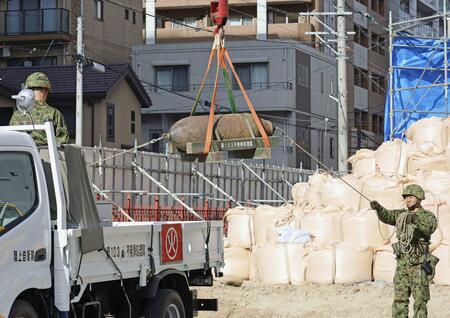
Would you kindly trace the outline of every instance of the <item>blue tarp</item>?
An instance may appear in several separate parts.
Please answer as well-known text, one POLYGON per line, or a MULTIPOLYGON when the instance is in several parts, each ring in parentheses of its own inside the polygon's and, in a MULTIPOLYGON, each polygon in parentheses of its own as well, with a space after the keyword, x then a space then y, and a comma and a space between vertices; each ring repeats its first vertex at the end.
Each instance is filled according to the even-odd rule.
MULTIPOLYGON (((393 88, 394 92, 393 99, 394 110, 393 125, 394 137, 403 139, 405 130, 415 122, 422 118, 433 117, 446 117, 448 112, 448 105, 445 105, 444 86, 445 81, 444 62, 444 41, 433 39, 429 39, 406 37, 396 37, 393 42, 393 88), (419 88, 415 89, 398 91, 399 89, 410 88, 414 88, 420 86, 432 85, 433 84, 441 84, 441 86, 430 88, 419 88), (416 67, 420 69, 399 69, 394 67, 416 67), (432 68, 437 70, 423 70, 432 68)), ((390 111, 389 82, 388 84, 385 112, 385 123, 384 136, 385 140, 389 140, 391 132, 390 127, 390 111)), ((450 51, 447 52, 447 60, 450 60, 450 51)))

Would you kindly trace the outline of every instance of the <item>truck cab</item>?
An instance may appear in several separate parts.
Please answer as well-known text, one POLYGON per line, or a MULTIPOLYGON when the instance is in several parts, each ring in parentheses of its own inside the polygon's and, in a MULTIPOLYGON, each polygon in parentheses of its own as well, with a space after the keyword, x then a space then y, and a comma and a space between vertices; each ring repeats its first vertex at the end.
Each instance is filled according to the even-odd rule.
POLYGON ((0 289, 0 318, 70 317, 193 317, 198 310, 217 310, 217 300, 197 299, 195 290, 191 290, 191 286, 212 286, 212 271, 219 273, 223 262, 223 223, 219 221, 147 222, 113 222, 108 225, 98 222, 98 214, 93 213, 86 202, 73 202, 94 200, 91 186, 83 167, 84 161, 76 157, 81 169, 74 175, 72 167, 62 162, 54 134, 52 122, 42 125, 0 127, 0 251, 0 280, 4 288, 0 289), (46 132, 48 143, 48 159, 44 161, 33 139, 25 132, 38 129, 46 132), (70 214, 78 214, 80 222, 68 222, 70 214), (73 197, 68 193, 67 182, 71 192, 81 191, 83 195, 73 197), (64 169, 71 170, 64 176, 64 169), (52 199, 57 206, 52 208, 52 199))

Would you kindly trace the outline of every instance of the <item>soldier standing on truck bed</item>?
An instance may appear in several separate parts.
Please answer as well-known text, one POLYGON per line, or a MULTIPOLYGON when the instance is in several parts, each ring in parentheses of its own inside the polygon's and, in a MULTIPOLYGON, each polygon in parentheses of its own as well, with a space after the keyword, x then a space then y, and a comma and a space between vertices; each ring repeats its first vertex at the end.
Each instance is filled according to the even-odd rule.
POLYGON ((413 184, 406 186, 402 194, 404 198, 407 209, 391 210, 386 209, 380 205, 377 201, 371 201, 370 205, 372 209, 376 210, 380 220, 385 223, 396 227, 398 242, 392 244, 393 250, 397 260, 397 265, 394 280, 394 300, 392 306, 392 317, 397 318, 408 318, 409 300, 411 293, 414 299, 414 318, 422 318, 427 317, 427 303, 430 299, 429 282, 433 279, 436 265, 439 260, 436 256, 429 254, 430 237, 437 227, 437 218, 429 211, 422 208, 421 201, 425 199, 424 190, 418 185, 413 184))
MULTIPOLYGON (((35 98, 35 102, 34 106, 29 113, 23 113, 16 110, 13 115, 10 121, 10 125, 41 125, 48 121, 52 121, 53 122, 57 143, 62 144, 67 143, 69 138, 68 130, 62 114, 56 109, 50 106, 46 102, 47 97, 51 89, 51 84, 47 76, 43 73, 39 72, 35 72, 28 76, 26 80, 26 88, 33 90, 35 98)), ((47 145, 47 141, 45 136, 45 132, 41 131, 31 131, 30 134, 38 146, 47 145)))

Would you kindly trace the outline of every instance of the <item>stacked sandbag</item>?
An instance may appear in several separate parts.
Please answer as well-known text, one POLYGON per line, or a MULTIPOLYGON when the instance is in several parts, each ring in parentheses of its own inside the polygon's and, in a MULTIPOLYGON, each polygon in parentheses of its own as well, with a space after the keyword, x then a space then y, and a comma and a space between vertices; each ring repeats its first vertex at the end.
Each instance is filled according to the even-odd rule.
POLYGON ((450 264, 449 259, 450 255, 449 250, 449 245, 447 241, 445 241, 440 244, 440 246, 433 251, 433 255, 434 255, 440 259, 436 266, 435 275, 433 280, 436 285, 450 285, 450 264))
POLYGON ((362 176, 376 172, 376 162, 375 153, 373 150, 365 149, 359 149, 355 155, 351 156, 348 160, 352 167, 352 174, 358 176, 362 176))
POLYGON ((450 204, 450 172, 446 171, 430 171, 425 179, 425 189, 434 195, 438 198, 441 204, 450 204))
POLYGON ((375 152, 375 157, 377 168, 377 172, 389 175, 401 175, 407 173, 407 162, 408 158, 411 153, 411 147, 406 144, 406 143, 399 139, 395 139, 392 141, 387 141, 382 144, 375 152))
POLYGON ((335 244, 330 243, 326 244, 322 243, 323 244, 311 244, 308 254, 307 260, 306 271, 306 280, 307 282, 323 284, 334 284, 335 272, 336 269, 335 264, 336 263, 335 244))
POLYGON ((320 203, 321 205, 326 207, 330 206, 334 206, 340 209, 347 209, 358 210, 360 205, 360 200, 361 200, 359 192, 361 192, 362 188, 362 184, 358 178, 352 175, 347 175, 342 177, 342 180, 328 175, 326 180, 322 184, 319 191, 320 203))
POLYGON ((342 235, 341 218, 346 212, 334 207, 327 207, 329 208, 318 209, 306 214, 301 218, 300 223, 300 229, 301 229, 309 233, 316 241, 321 242, 339 242, 343 239, 342 235))
POLYGON ((286 204, 279 207, 275 207, 264 205, 259 206, 254 210, 253 219, 254 241, 255 245, 264 243, 269 242, 276 242, 278 234, 276 229, 283 226, 288 225, 295 224, 295 217, 294 213, 295 207, 290 204, 286 204))
POLYGON ((442 153, 434 155, 429 155, 425 153, 419 152, 415 152, 409 156, 407 164, 407 173, 412 175, 416 174, 420 171, 448 171, 449 169, 448 162, 448 158, 446 153, 442 153))
POLYGON ((433 156, 437 155, 442 154, 447 146, 447 134, 448 128, 446 122, 446 120, 442 118, 433 117, 419 120, 410 126, 406 131, 406 136, 408 140, 415 144, 418 150, 422 153, 426 155, 433 156))
POLYGON ((337 284, 341 284, 356 283, 364 281, 372 281, 372 270, 373 250, 369 247, 365 245, 354 243, 346 243, 340 243, 336 245, 335 250, 336 269, 334 282, 337 284))
POLYGON ((304 206, 308 204, 308 197, 309 183, 307 182, 298 182, 292 186, 291 193, 293 199, 293 203, 295 207, 300 207, 304 206))
MULTIPOLYGON (((379 173, 375 174, 364 177, 363 181, 362 192, 366 197, 372 200, 376 200, 384 207, 390 209, 394 209, 403 208, 403 198, 402 194, 403 190, 403 186, 400 180, 394 176, 389 176, 379 173)), ((361 209, 368 208, 370 207, 370 202, 365 199, 361 199, 361 209)))
POLYGON ((447 205, 441 205, 439 206, 437 211, 438 227, 441 231, 442 235, 442 240, 446 241, 450 241, 450 205, 446 204, 447 205))
POLYGON ((224 248, 224 260, 225 264, 222 270, 224 275, 227 279, 231 279, 235 278, 239 280, 249 280, 250 258, 250 250, 239 246, 232 246, 224 248))
POLYGON ((396 264, 396 258, 393 252, 392 246, 389 244, 374 250, 373 276, 374 280, 378 280, 392 283, 395 274, 396 264))
POLYGON ((240 246, 246 248, 250 248, 253 244, 252 234, 253 232, 252 228, 253 226, 252 218, 254 213, 254 209, 242 207, 236 207, 238 208, 229 209, 225 214, 224 218, 228 224, 227 239, 228 244, 235 246, 240 246))
POLYGON ((390 236, 388 226, 378 220, 378 217, 375 211, 368 209, 364 209, 359 211, 345 214, 342 218, 342 225, 343 241, 355 244, 361 244, 372 249, 380 247, 388 243, 390 236))

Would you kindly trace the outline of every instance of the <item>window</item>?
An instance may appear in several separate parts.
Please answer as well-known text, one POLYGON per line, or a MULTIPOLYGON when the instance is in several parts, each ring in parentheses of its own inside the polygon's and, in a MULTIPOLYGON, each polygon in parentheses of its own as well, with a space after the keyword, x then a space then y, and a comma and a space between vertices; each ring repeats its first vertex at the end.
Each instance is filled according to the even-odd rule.
POLYGON ((299 64, 297 66, 297 80, 298 86, 303 86, 301 87, 309 88, 309 65, 299 64))
POLYGON ((4 233, 15 226, 23 220, 35 210, 38 204, 37 187, 32 156, 24 152, 2 152, 0 155, 0 165, 2 168, 0 171, 0 235, 4 233))
MULTIPOLYGON (((150 145, 149 151, 152 152, 156 153, 160 153, 161 151, 161 147, 162 143, 159 141, 150 145)), ((162 134, 162 132, 156 131, 151 131, 153 130, 149 131, 149 140, 160 138, 162 134)))
POLYGON ((372 114, 372 131, 376 134, 382 135, 384 132, 384 123, 383 116, 381 115, 376 114, 372 114))
MULTIPOLYGON (((268 63, 243 63, 241 64, 235 64, 235 69, 245 89, 257 89, 268 88, 268 63)), ((233 89, 236 90, 240 89, 238 84, 235 78, 233 76, 233 89)))
POLYGON ((371 0, 371 9, 376 12, 383 16, 385 15, 385 0, 371 0))
POLYGON ((136 12, 133 11, 133 24, 136 24, 136 12))
POLYGON ((358 86, 363 88, 368 89, 368 71, 366 70, 364 70, 358 67, 354 67, 354 84, 358 86))
POLYGON ((172 28, 182 28, 197 27, 197 22, 196 18, 190 17, 186 18, 183 18, 174 20, 172 23, 172 28))
POLYGON ((176 91, 189 91, 188 65, 181 65, 179 66, 161 66, 155 67, 156 75, 156 82, 157 86, 167 90, 176 91))
POLYGON ((125 19, 128 20, 129 20, 129 9, 125 9, 125 19))
POLYGON ((136 122, 135 115, 135 111, 131 111, 131 134, 133 134, 134 136, 135 132, 136 122))
POLYGON ((375 73, 372 73, 371 77, 371 81, 372 83, 371 88, 372 92, 378 93, 383 95, 386 94, 386 77, 382 76, 384 75, 379 75, 375 73))
POLYGON ((96 0, 94 1, 95 7, 95 18, 100 21, 103 21, 103 8, 104 4, 102 0, 96 0))
POLYGON ((115 140, 115 108, 113 104, 109 103, 107 103, 107 116, 106 120, 107 128, 107 141, 112 142, 116 141, 115 140))
POLYGON ((57 65, 57 57, 52 57, 46 56, 48 57, 42 57, 26 58, 25 60, 22 58, 11 58, 7 60, 7 66, 10 67, 21 67, 42 66, 50 66, 57 65))
POLYGON ((228 21, 228 22, 230 26, 239 26, 252 25, 253 23, 253 21, 252 17, 251 17, 243 15, 241 16, 234 16, 229 18, 228 21))
POLYGON ((320 74, 320 93, 323 94, 324 92, 324 75, 322 71, 320 74))
POLYGON ((268 10, 267 15, 267 20, 268 24, 282 24, 293 23, 297 23, 299 22, 299 18, 298 14, 294 13, 287 13, 287 14, 283 12, 274 10, 275 11, 268 10))
POLYGON ((330 158, 333 159, 335 158, 334 145, 334 138, 332 137, 330 137, 329 142, 329 148, 330 158))
POLYGON ((371 40, 371 50, 378 53, 382 55, 385 55, 386 48, 385 47, 385 38, 375 33, 372 33, 371 40))
POLYGON ((354 42, 355 42, 367 48, 368 46, 368 33, 367 29, 364 28, 357 25, 354 25, 354 31, 355 33, 354 38, 354 42))
POLYGON ((162 18, 158 17, 156 19, 156 28, 158 29, 165 28, 165 22, 162 18))
POLYGON ((368 130, 369 128, 369 119, 368 112, 363 110, 355 109, 354 112, 354 119, 355 125, 354 123, 355 128, 360 129, 368 130))

